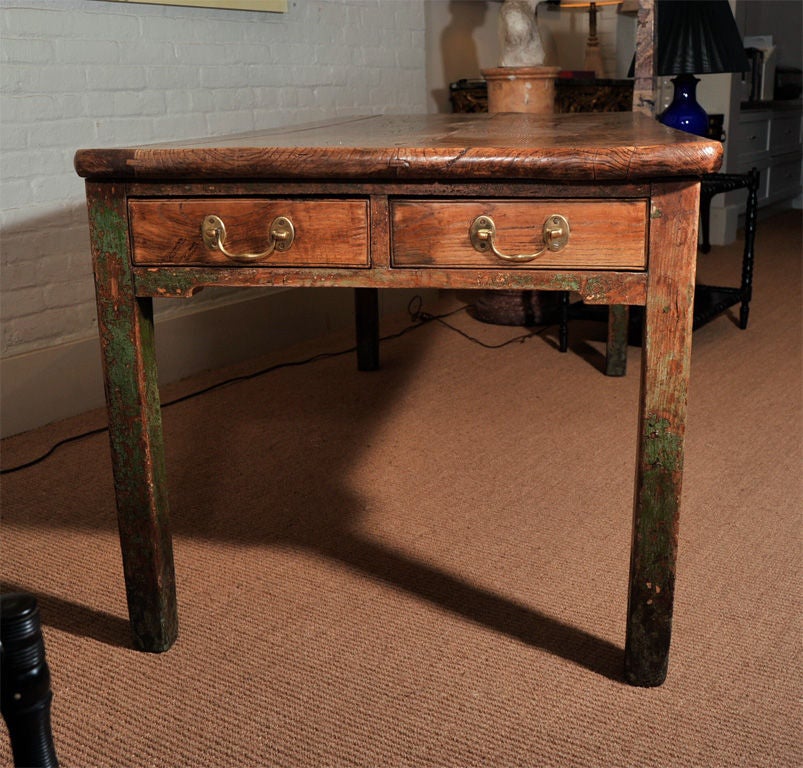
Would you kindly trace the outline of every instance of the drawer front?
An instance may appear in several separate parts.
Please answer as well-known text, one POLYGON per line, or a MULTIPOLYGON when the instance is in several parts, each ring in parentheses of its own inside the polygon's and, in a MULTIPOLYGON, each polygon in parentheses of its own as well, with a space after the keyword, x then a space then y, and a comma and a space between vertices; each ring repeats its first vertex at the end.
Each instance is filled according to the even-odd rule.
POLYGON ((143 265, 176 265, 284 267, 366 267, 370 266, 369 247, 369 217, 367 200, 210 198, 206 199, 136 199, 129 202, 134 264, 143 265), (216 216, 223 224, 225 234, 222 244, 229 256, 213 245, 203 242, 202 225, 208 216, 216 216), (278 230, 273 224, 280 216, 292 223, 292 243, 286 247, 288 225, 283 220, 278 230), (280 234, 277 238, 271 234, 272 229, 280 234))
POLYGON ((781 158, 768 169, 768 196, 772 198, 794 197, 801 192, 801 158, 798 154, 781 158))
POLYGON ((646 268, 648 207, 646 200, 574 201, 557 200, 521 201, 507 200, 465 201, 425 201, 407 200, 392 203, 392 262, 395 267, 539 268, 608 269, 639 270, 646 268), (570 229, 568 241, 559 251, 547 251, 528 261, 509 261, 494 254, 491 249, 479 251, 471 244, 470 228, 477 217, 490 217, 495 225, 494 245, 501 254, 517 256, 536 253, 543 248, 545 222, 553 220, 556 215, 564 217, 570 229))
POLYGON ((770 150, 772 154, 779 154, 793 152, 800 149, 801 143, 800 133, 801 125, 801 119, 799 114, 785 115, 780 117, 774 116, 771 123, 770 150))
POLYGON ((769 119, 751 116, 750 120, 740 121, 737 125, 733 144, 738 150, 738 154, 743 157, 753 157, 769 150, 769 119))

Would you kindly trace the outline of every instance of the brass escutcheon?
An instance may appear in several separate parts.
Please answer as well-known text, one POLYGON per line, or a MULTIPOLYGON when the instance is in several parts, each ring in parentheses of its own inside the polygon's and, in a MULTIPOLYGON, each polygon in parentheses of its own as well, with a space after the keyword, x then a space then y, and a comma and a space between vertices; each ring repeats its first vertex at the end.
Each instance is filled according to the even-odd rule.
POLYGON ((471 243, 475 250, 481 253, 491 251, 499 258, 506 261, 519 262, 527 262, 533 260, 547 251, 556 252, 561 250, 569 241, 570 229, 568 220, 560 214, 552 214, 546 219, 542 230, 544 247, 535 253, 527 254, 506 254, 499 251, 495 243, 496 231, 495 221, 488 215, 481 215, 475 218, 470 227, 469 234, 471 243))

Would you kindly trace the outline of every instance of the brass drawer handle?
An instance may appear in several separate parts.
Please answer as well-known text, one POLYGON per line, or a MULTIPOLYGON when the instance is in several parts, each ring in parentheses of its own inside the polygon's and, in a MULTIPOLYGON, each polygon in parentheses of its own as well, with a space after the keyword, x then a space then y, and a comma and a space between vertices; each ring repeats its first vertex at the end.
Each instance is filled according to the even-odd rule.
POLYGON ((204 245, 211 250, 218 250, 232 260, 242 262, 250 262, 262 259, 276 251, 283 252, 289 250, 293 242, 295 234, 294 227, 291 220, 287 217, 283 216, 276 217, 271 224, 269 232, 270 238, 269 248, 260 253, 244 253, 236 254, 229 251, 225 248, 226 229, 222 219, 215 215, 210 214, 203 219, 201 230, 204 245))
POLYGON ((497 249, 495 242, 496 226, 492 218, 488 215, 482 215, 475 218, 470 227, 469 233, 472 246, 479 252, 484 253, 490 250, 499 258, 506 261, 519 262, 527 262, 533 260, 547 251, 556 252, 561 250, 569 241, 570 229, 568 220, 560 214, 550 214, 543 226, 543 236, 544 248, 533 254, 504 254, 497 249))

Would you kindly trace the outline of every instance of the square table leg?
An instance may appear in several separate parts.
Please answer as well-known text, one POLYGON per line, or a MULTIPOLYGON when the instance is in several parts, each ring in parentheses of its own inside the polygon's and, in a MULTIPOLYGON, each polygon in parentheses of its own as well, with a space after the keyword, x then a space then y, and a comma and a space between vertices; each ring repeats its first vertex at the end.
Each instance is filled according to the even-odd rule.
POLYGON ((87 189, 97 302, 119 530, 130 619, 135 645, 142 650, 156 652, 168 650, 177 636, 177 617, 172 543, 168 511, 160 407, 154 350, 152 300, 135 296, 128 242, 128 225, 125 197, 114 185, 89 183, 87 189))
POLYGON ((374 371, 379 369, 379 317, 378 288, 355 288, 354 293, 358 371, 374 371))
POLYGON ((637 460, 625 657, 625 678, 632 684, 646 686, 660 685, 666 677, 671 632, 687 399, 691 347, 699 192, 697 183, 675 183, 661 186, 652 198, 649 267, 642 350, 642 369, 637 460))
POLYGON ((614 377, 626 375, 629 320, 630 316, 629 307, 625 305, 611 305, 608 309, 608 325, 606 351, 605 371, 606 375, 614 377))

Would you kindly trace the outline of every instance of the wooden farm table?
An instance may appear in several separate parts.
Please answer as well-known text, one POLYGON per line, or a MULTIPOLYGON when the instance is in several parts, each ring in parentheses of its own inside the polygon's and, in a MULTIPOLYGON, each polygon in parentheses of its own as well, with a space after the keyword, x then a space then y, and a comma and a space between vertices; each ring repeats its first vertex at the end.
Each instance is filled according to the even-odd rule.
POLYGON ((645 305, 637 461, 624 677, 636 685, 658 685, 665 679, 670 638, 690 354, 700 175, 718 169, 722 145, 670 129, 633 112, 543 116, 507 114, 376 116, 169 145, 78 151, 74 165, 86 184, 120 534, 131 624, 137 647, 150 651, 168 650, 177 634, 176 598, 153 339, 152 296, 188 297, 204 286, 346 286, 356 288, 358 363, 363 369, 377 366, 376 289, 401 287, 572 290, 589 303, 645 305))

